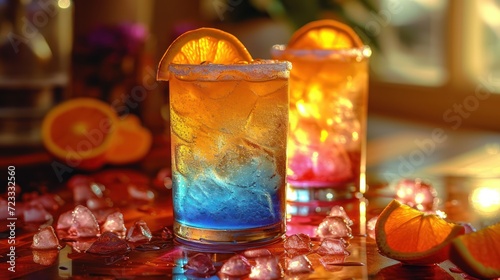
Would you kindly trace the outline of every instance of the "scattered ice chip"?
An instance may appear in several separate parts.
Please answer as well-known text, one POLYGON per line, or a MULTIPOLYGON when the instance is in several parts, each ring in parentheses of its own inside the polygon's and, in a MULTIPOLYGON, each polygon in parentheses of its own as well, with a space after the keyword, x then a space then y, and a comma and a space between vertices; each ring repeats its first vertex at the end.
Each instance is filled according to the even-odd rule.
POLYGON ((68 242, 67 244, 71 246, 75 252, 82 253, 87 251, 93 244, 96 239, 97 238, 85 238, 81 239, 78 239, 72 242, 68 242))
POLYGON ((73 216, 72 211, 68 211, 61 214, 58 219, 56 228, 59 229, 68 229, 71 227, 72 223, 73 216))
POLYGON ((75 237, 92 237, 100 235, 100 228, 98 223, 95 217, 91 211, 86 207, 81 205, 77 205, 72 212, 72 218, 71 225, 68 231, 69 235, 75 237))
POLYGON ((118 235, 112 232, 105 232, 85 251, 89 253, 104 255, 113 254, 124 254, 130 251, 130 247, 127 242, 122 239, 120 239, 118 235))
POLYGON ((44 249, 42 250, 51 249, 59 249, 62 247, 61 246, 58 239, 52 226, 48 226, 40 229, 39 230, 33 237, 33 242, 31 246, 32 249, 44 249))
POLYGON ((249 277, 252 279, 280 279, 283 275, 283 270, 279 262, 278 258, 271 256, 268 257, 256 258, 256 264, 251 267, 251 272, 249 277))
POLYGON ((149 228, 144 220, 139 220, 135 222, 133 226, 128 229, 126 239, 131 242, 139 242, 150 241, 152 237, 152 234, 149 228))
POLYGON ((301 254, 306 253, 311 251, 311 240, 310 238, 307 234, 299 233, 287 237, 284 242, 284 247, 287 252, 291 254, 301 254))
POLYGON ((123 215, 122 213, 117 211, 107 216, 107 217, 102 227, 102 232, 113 232, 120 236, 124 235, 126 231, 126 228, 124 224, 124 220, 123 215))
POLYGON ((190 270, 189 272, 195 275, 204 277, 215 274, 216 270, 214 265, 210 257, 206 254, 202 253, 199 253, 189 258, 187 263, 185 266, 186 269, 190 270))
POLYGON ((148 186, 144 185, 128 184, 127 189, 129 196, 133 199, 145 201, 149 201, 147 202, 153 201, 155 196, 153 192, 150 190, 148 186))
POLYGON ((336 216, 344 218, 345 222, 346 220, 347 225, 352 226, 353 224, 353 222, 347 214, 343 207, 338 205, 334 206, 333 206, 328 215, 331 216, 336 216))
POLYGON ((327 237, 322 240, 322 241, 320 245, 316 250, 315 252, 320 255, 338 255, 336 254, 345 255, 349 255, 349 251, 346 251, 347 244, 345 240, 341 238, 335 238, 327 237))
POLYGON ((313 266, 310 260, 304 255, 299 255, 289 259, 286 263, 286 271, 291 274, 293 274, 310 273, 314 271, 314 270, 313 266))
POLYGON ((375 239, 375 229, 376 223, 378 219, 378 216, 375 216, 368 220, 367 224, 366 225, 367 231, 367 235, 373 239, 375 239))
POLYGON ((232 276, 243 276, 249 274, 251 270, 251 266, 249 262, 244 256, 240 255, 235 255, 226 261, 222 266, 220 270, 221 273, 232 276))
POLYGON ((38 204, 30 204, 25 206, 25 208, 23 212, 23 215, 25 223, 43 223, 48 221, 52 219, 53 218, 52 216, 42 205, 38 204))
POLYGON ((99 198, 103 197, 103 192, 105 189, 104 185, 89 180, 83 179, 80 180, 82 181, 79 180, 75 183, 71 185, 71 187, 73 191, 73 197, 74 201, 78 202, 82 202, 87 200, 91 198, 99 198))
POLYGON ((327 237, 340 238, 352 238, 352 231, 349 225, 345 221, 342 217, 337 217, 327 216, 319 225, 316 231, 317 236, 322 239, 327 237))
POLYGON ((33 260, 33 262, 41 265, 48 266, 54 264, 56 260, 57 260, 59 255, 59 251, 57 249, 54 249, 50 250, 32 250, 33 260))
POLYGON ((248 258, 254 258, 271 256, 273 254, 267 249, 250 249, 243 252, 243 255, 248 258))

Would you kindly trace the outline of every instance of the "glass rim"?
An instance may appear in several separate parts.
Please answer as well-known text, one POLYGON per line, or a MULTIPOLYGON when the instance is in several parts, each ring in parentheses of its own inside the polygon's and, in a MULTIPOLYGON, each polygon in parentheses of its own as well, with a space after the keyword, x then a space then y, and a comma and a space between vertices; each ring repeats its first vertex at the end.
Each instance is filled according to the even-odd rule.
POLYGON ((347 48, 343 49, 293 49, 287 48, 287 45, 283 44, 276 44, 271 47, 271 52, 273 55, 273 57, 279 57, 285 54, 291 54, 295 56, 302 57, 310 56, 319 57, 335 57, 340 56, 369 58, 372 54, 372 51, 369 45, 364 45, 360 47, 347 48))
POLYGON ((262 60, 254 60, 255 63, 245 63, 223 64, 212 63, 200 64, 177 64, 173 63, 169 65, 169 72, 176 77, 185 80, 232 80, 241 79, 253 81, 260 80, 266 80, 280 78, 288 78, 292 65, 290 61, 280 60, 264 59, 262 60))

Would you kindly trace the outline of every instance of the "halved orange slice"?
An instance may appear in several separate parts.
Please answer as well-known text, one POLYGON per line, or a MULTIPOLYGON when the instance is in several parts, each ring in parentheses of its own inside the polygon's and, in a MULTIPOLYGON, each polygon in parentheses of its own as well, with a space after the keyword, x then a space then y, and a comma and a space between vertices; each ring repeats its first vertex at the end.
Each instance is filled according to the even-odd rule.
POLYGON ((478 231, 463 235, 456 238, 452 241, 450 252, 450 260, 465 272, 472 276, 480 278, 496 278, 500 277, 500 223, 484 228, 478 231))
POLYGON ((299 29, 292 35, 287 46, 288 49, 322 49, 331 50, 342 49, 359 48, 363 46, 363 42, 362 41, 352 28, 345 24, 334 20, 327 19, 310 22, 299 29))
POLYGON ((94 98, 73 98, 59 104, 48 112, 44 118, 42 124, 42 141, 48 152, 68 165, 75 168, 82 169, 96 169, 102 166, 105 162, 105 155, 110 146, 112 137, 117 119, 117 115, 115 111, 109 104, 94 98))
POLYGON ((252 58, 246 48, 234 35, 218 29, 205 27, 186 32, 175 39, 164 54, 159 64, 157 75, 157 80, 169 81, 170 75, 168 68, 171 63, 182 64, 200 64, 204 62, 209 62, 219 64, 232 64, 241 61, 251 62, 252 58))
POLYGON ((448 222, 436 215, 424 213, 400 202, 393 200, 381 213, 376 223, 375 230, 376 243, 381 254, 407 264, 418 265, 428 265, 438 263, 448 259, 450 242, 457 236, 464 234, 465 228, 460 225, 448 222))

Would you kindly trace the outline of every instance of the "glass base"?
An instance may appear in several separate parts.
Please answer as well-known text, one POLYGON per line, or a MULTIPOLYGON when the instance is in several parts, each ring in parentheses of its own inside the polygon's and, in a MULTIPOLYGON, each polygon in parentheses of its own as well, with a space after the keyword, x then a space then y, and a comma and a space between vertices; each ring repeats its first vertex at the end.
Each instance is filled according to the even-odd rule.
POLYGON ((340 186, 338 185, 319 184, 315 183, 309 184, 306 182, 302 182, 298 183, 294 182, 288 184, 287 193, 287 211, 288 215, 301 216, 308 216, 312 214, 327 214, 331 210, 332 206, 337 205, 341 202, 358 199, 360 195, 355 185, 351 183, 344 184, 340 186))
POLYGON ((205 229, 188 226, 175 221, 174 220, 173 230, 177 241, 188 246, 203 250, 204 248, 211 250, 216 245, 218 250, 229 251, 233 251, 242 250, 253 247, 257 247, 267 245, 281 240, 285 233, 286 227, 285 222, 263 227, 247 229, 233 230, 223 230, 205 229))

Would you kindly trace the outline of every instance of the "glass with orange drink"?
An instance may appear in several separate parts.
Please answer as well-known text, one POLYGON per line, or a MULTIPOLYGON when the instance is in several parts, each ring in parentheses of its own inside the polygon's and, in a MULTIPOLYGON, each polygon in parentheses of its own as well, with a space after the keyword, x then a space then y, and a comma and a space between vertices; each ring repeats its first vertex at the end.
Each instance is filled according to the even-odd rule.
POLYGON ((289 210, 292 214, 316 212, 323 206, 325 211, 331 208, 330 201, 352 197, 357 192, 365 192, 365 157, 368 87, 368 62, 371 52, 369 47, 364 45, 350 27, 332 20, 320 20, 306 25, 293 34, 287 46, 281 45, 273 46, 272 51, 273 58, 290 61, 293 65, 290 80, 290 129, 288 145, 288 174, 289 192, 287 196, 291 206, 289 210))
POLYGON ((246 244, 260 244, 272 241, 285 233, 285 201, 286 149, 288 125, 288 83, 290 63, 266 60, 254 61, 238 40, 231 35, 215 29, 203 28, 183 34, 170 46, 162 60, 158 73, 159 79, 169 79, 172 153, 174 232, 180 241, 196 245, 205 244, 231 245, 246 244))

